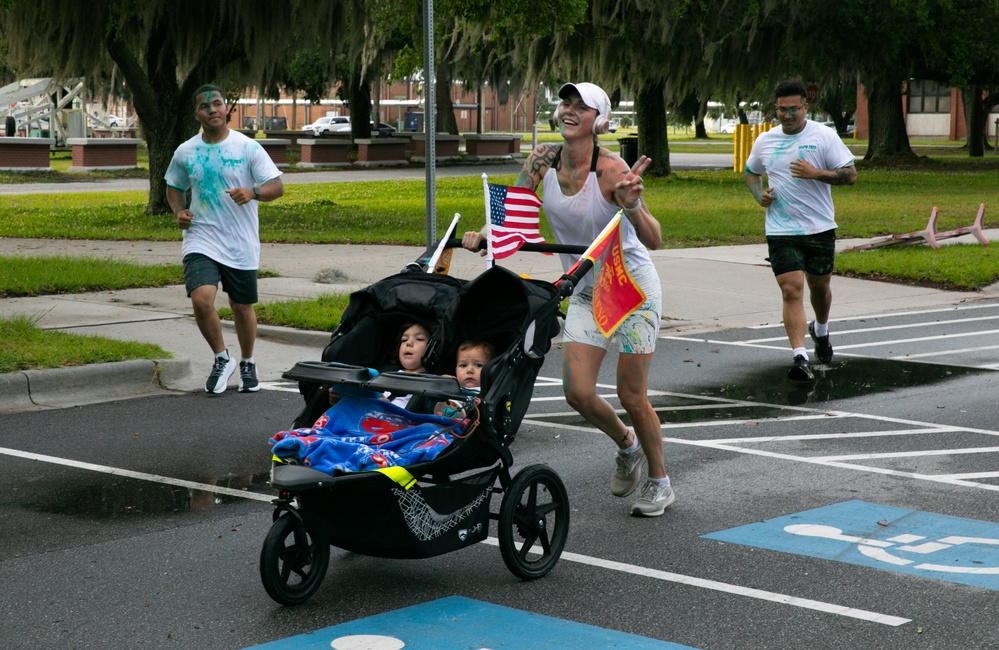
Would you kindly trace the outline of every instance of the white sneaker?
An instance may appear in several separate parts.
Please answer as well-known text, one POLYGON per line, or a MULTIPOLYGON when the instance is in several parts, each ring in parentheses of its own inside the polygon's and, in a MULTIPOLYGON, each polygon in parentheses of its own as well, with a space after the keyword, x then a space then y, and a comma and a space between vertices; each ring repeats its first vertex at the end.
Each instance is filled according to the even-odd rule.
POLYGON ((619 497, 625 497, 635 492, 647 466, 647 460, 643 449, 639 446, 635 452, 626 455, 619 452, 615 453, 615 469, 611 477, 610 485, 612 494, 619 497))
POLYGON ((666 509, 675 501, 675 494, 671 486, 664 485, 653 479, 648 479, 643 486, 639 498, 633 505, 631 509, 631 515, 638 516, 653 517, 662 515, 666 509))
POLYGON ((216 357, 212 370, 205 386, 205 392, 220 394, 225 392, 229 379, 235 371, 238 365, 237 361, 230 355, 228 362, 220 357, 216 357))

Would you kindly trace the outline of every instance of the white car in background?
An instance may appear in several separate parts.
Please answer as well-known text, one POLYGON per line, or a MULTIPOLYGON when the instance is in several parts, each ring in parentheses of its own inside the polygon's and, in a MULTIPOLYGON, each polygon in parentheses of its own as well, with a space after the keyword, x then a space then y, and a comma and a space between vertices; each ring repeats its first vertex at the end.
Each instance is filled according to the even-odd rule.
POLYGON ((344 125, 347 125, 349 131, 349 118, 338 116, 328 117, 321 117, 311 124, 306 125, 302 127, 303 134, 310 134, 317 137, 337 131, 344 125))

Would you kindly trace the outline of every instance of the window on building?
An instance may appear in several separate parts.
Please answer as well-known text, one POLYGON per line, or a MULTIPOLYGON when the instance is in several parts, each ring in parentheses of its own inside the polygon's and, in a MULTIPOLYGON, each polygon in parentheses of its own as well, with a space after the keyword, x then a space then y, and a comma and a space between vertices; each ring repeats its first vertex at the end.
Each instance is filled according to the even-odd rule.
POLYGON ((948 85, 933 81, 912 79, 908 84, 908 113, 950 113, 951 107, 951 91, 948 85))

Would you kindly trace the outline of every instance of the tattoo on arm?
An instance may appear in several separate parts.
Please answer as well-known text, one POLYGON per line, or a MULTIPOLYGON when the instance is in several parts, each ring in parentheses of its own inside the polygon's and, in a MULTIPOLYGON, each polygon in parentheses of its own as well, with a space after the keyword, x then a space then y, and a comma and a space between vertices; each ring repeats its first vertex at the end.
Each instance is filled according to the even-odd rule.
POLYGON ((830 182, 831 185, 849 185, 855 182, 856 174, 854 166, 846 166, 848 167, 843 167, 833 170, 834 177, 830 182))
POLYGON ((545 172, 552 167, 560 148, 556 145, 542 145, 535 150, 531 155, 526 167, 522 170, 515 183, 516 186, 523 187, 536 191, 539 183, 539 179, 543 178, 545 172))

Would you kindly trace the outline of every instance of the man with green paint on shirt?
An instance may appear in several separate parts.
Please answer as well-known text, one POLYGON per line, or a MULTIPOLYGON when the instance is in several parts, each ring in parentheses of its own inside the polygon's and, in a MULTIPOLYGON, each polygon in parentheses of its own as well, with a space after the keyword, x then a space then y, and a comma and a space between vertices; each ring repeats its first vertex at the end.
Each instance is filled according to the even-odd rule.
POLYGON ((183 233, 182 252, 186 289, 192 301, 196 323, 216 357, 204 391, 213 394, 223 393, 238 364, 227 351, 215 305, 219 282, 228 296, 241 353, 239 392, 257 392, 259 387, 253 354, 257 325, 253 304, 257 302, 257 273, 260 251, 258 216, 258 202, 274 200, 283 195, 284 188, 279 171, 260 144, 227 126, 228 113, 223 91, 215 85, 204 85, 194 93, 194 117, 202 126, 201 132, 178 147, 165 175, 168 202, 183 233), (188 188, 191 192, 191 203, 187 204, 188 188))

